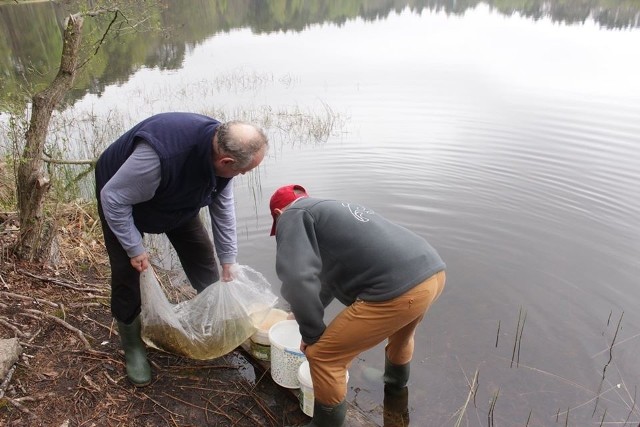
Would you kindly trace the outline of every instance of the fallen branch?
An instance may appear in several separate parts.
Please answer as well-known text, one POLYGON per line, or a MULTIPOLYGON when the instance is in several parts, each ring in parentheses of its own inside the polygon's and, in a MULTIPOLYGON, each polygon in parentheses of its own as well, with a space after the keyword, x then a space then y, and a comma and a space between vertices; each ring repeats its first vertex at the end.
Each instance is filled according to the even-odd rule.
POLYGON ((22 343, 25 344, 30 344, 30 346, 33 342, 42 331, 42 328, 40 328, 32 335, 28 342, 29 343, 22 343))
POLYGON ((0 281, 2 282, 3 286, 5 289, 9 289, 10 288, 9 286, 4 279, 1 273, 0 276, 0 281))
POLYGON ((36 395, 26 396, 18 398, 14 398, 13 400, 20 403, 23 402, 34 402, 47 399, 49 398, 56 397, 56 393, 52 392, 48 392, 50 393, 45 393, 36 395))
POLYGON ((98 159, 85 159, 73 160, 55 159, 45 155, 43 155, 42 160, 47 163, 55 164, 60 165, 90 165, 94 166, 98 159))
POLYGON ((31 277, 43 281, 48 282, 62 286, 71 289, 78 291, 82 291, 103 292, 104 290, 103 288, 83 287, 79 287, 75 284, 71 282, 59 279, 49 277, 45 276, 40 276, 29 272, 24 270, 17 270, 17 272, 23 275, 31 277))
POLYGON ((23 332, 14 325, 11 323, 6 319, 2 317, 0 317, 0 324, 1 324, 10 329, 13 330, 15 334, 19 337, 23 337, 24 338, 29 336, 23 332))
POLYGON ((20 294, 12 293, 10 292, 0 291, 0 295, 17 299, 19 299, 27 301, 35 301, 39 303, 47 305, 54 308, 59 308, 59 304, 43 299, 33 297, 20 294))
POLYGON ((226 413, 227 411, 219 405, 215 403, 214 402, 213 400, 203 396, 203 399, 216 410, 212 409, 211 409, 207 406, 205 409, 205 414, 208 418, 209 411, 210 412, 219 416, 225 417, 227 419, 231 422, 235 421, 226 413))
MULTIPOLYGON (((262 399, 254 392, 255 386, 249 387, 244 383, 239 383, 239 386, 243 389, 248 392, 248 394, 254 399, 254 403, 262 410, 263 414, 271 420, 274 425, 278 424, 275 416, 262 399)), ((266 370, 263 374, 263 377, 266 372, 266 370)))
POLYGON ((90 344, 82 331, 63 320, 55 316, 39 310, 31 309, 25 309, 26 312, 46 317, 52 320, 73 332, 76 333, 85 346, 86 349, 90 349, 92 348, 90 344))
POLYGON ((103 305, 104 304, 94 302, 91 302, 87 303, 75 303, 69 304, 68 308, 81 308, 98 307, 102 307, 103 305))
POLYGON ((85 314, 83 314, 83 317, 87 320, 88 320, 101 327, 109 331, 111 333, 109 334, 119 335, 119 334, 116 329, 110 326, 105 325, 85 314))
POLYGON ((102 391, 101 387, 94 382, 89 375, 85 374, 82 378, 92 387, 93 387, 94 391, 101 392, 103 392, 102 391))
POLYGON ((30 419, 35 420, 38 418, 37 416, 15 399, 7 398, 6 400, 13 405, 22 412, 27 415, 30 419))
POLYGON ((16 368, 16 367, 15 363, 10 369, 7 374, 5 378, 0 386, 0 398, 1 400, 4 396, 6 388, 11 380, 13 374, 16 368))
POLYGON ((155 399, 153 399, 150 395, 145 393, 141 393, 145 398, 152 402, 156 405, 164 410, 169 414, 173 415, 174 416, 181 417, 181 415, 172 411, 163 405, 155 399))

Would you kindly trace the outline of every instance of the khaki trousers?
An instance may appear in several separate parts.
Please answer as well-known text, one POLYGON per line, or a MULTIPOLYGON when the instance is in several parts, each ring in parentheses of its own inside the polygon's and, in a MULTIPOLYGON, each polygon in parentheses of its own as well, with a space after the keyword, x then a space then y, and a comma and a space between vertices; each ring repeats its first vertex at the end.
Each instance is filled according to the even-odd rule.
POLYGON ((305 354, 309 362, 314 391, 314 398, 317 402, 327 405, 336 405, 345 399, 347 390, 346 373, 352 361, 358 354, 375 346, 386 339, 389 339, 385 348, 386 355, 390 362, 397 365, 403 365, 410 362, 413 356, 415 331, 430 306, 442 293, 446 279, 445 271, 441 271, 405 293, 391 300, 379 302, 369 302, 358 300, 340 312, 328 326, 319 341, 307 347, 305 354))

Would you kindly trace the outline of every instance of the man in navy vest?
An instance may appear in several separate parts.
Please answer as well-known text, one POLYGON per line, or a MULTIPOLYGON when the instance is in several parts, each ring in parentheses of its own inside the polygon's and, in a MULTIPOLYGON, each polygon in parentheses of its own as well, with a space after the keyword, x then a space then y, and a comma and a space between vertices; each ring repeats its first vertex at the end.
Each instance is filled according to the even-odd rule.
POLYGON ((111 268, 111 312, 117 321, 122 345, 125 353, 127 376, 134 386, 145 386, 151 382, 151 371, 141 333, 140 315, 141 307, 139 274, 149 267, 149 255, 143 244, 143 233, 164 233, 176 251, 189 282, 199 292, 220 279, 214 252, 220 261, 223 282, 232 280, 230 268, 236 262, 237 250, 236 223, 232 179, 235 175, 244 174, 258 166, 264 158, 268 148, 268 141, 264 132, 256 126, 240 121, 222 123, 207 116, 191 113, 172 112, 155 115, 140 122, 105 149, 98 160, 95 173, 98 208, 111 268), (200 209, 208 206, 212 225, 213 243, 199 217, 200 209))

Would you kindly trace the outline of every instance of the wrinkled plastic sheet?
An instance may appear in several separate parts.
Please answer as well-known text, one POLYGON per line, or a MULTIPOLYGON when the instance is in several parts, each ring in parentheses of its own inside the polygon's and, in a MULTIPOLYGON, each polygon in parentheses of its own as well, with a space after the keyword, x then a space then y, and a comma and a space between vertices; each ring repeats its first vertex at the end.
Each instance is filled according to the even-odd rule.
POLYGON ((211 285, 192 299, 176 304, 171 303, 167 298, 152 268, 141 273, 140 280, 142 304, 141 312, 142 330, 142 338, 147 345, 156 349, 197 360, 206 360, 220 357, 232 351, 254 334, 269 312, 276 304, 278 297, 272 292, 270 283, 258 272, 247 266, 235 264, 232 269, 234 280, 230 282, 219 281, 211 285))

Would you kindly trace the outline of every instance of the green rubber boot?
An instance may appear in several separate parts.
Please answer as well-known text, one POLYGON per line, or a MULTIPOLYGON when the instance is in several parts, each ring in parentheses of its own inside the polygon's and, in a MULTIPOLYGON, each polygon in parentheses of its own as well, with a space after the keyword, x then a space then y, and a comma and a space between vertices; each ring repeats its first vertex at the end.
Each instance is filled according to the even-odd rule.
POLYGON ((137 316, 131 324, 127 325, 119 321, 117 323, 123 349, 125 354, 126 370, 129 381, 136 387, 141 387, 149 385, 151 381, 151 368, 147 359, 146 348, 141 338, 141 325, 140 316, 137 316))
POLYGON ((410 373, 410 362, 403 365, 396 365, 390 362, 388 358, 385 355, 385 369, 383 378, 385 386, 385 392, 392 393, 396 392, 401 394, 403 389, 407 384, 410 373))
POLYGON ((304 427, 343 427, 345 422, 347 409, 346 401, 343 401, 334 406, 324 405, 314 401, 314 408, 313 417, 310 423, 304 427))

